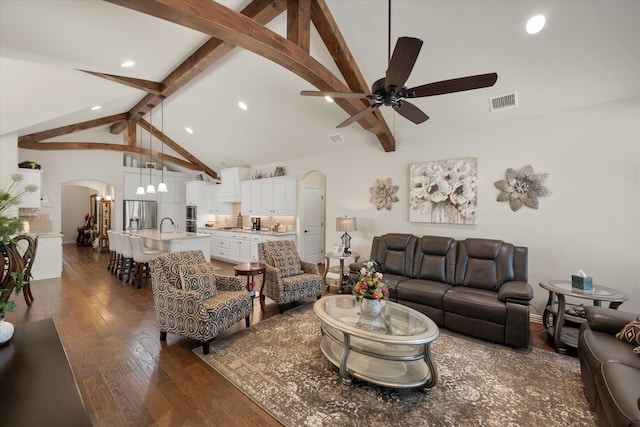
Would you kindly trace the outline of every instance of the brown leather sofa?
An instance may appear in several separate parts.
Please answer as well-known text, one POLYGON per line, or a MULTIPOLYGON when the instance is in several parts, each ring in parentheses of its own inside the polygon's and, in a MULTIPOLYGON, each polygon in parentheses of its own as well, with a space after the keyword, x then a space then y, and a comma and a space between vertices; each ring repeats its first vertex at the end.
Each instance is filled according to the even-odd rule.
MULTIPOLYGON (((530 344, 529 317, 530 301, 533 297, 532 287, 527 282, 527 248, 517 246, 498 240, 472 238, 459 241, 449 237, 433 236, 416 237, 410 234, 390 233, 373 238, 370 260, 376 261, 390 286, 390 299, 423 312, 441 327, 471 336, 514 347, 529 348, 530 344)), ((356 278, 363 262, 350 265, 352 278, 356 278)))
POLYGON ((581 375, 587 398, 597 414, 599 427, 640 426, 640 358, 633 353, 633 344, 618 339, 614 336, 627 324, 636 318, 637 314, 601 307, 589 307, 585 308, 587 316, 587 322, 581 325, 578 343, 578 356, 581 368, 581 375))

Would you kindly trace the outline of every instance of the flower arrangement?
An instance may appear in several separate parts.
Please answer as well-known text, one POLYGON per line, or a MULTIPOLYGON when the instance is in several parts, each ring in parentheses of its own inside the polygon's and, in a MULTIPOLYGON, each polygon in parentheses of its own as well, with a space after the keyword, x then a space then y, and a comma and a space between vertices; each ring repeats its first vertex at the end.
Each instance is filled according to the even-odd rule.
POLYGON ((34 185, 28 185, 21 191, 17 191, 19 184, 23 179, 22 174, 16 173, 11 176, 11 182, 0 190, 0 244, 5 245, 9 244, 12 236, 16 235, 22 230, 23 224, 21 220, 16 216, 9 217, 5 215, 6 210, 20 203, 21 196, 29 192, 34 192, 39 188, 34 185))
POLYGON ((389 292, 387 286, 384 282, 380 282, 383 276, 377 269, 377 263, 374 261, 370 261, 365 263, 364 267, 360 271, 360 277, 354 286, 353 291, 356 296, 366 299, 371 299, 380 300, 387 296, 389 292))

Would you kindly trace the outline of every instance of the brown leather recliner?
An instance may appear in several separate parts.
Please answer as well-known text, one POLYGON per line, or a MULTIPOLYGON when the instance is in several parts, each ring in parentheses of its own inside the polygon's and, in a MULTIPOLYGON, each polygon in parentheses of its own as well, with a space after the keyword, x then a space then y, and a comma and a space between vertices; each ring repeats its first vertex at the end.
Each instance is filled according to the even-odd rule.
POLYGON ((634 344, 616 338, 615 336, 627 324, 636 318, 637 314, 601 307, 586 306, 587 322, 581 325, 578 343, 578 354, 585 394, 597 414, 599 427, 640 426, 640 358, 633 353, 634 344))

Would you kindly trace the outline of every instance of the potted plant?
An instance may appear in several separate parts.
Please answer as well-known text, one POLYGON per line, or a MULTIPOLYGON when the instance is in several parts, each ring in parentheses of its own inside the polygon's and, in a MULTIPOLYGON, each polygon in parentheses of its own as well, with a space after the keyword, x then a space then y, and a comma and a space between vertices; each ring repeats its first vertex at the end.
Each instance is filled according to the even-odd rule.
POLYGON ((21 254, 14 239, 22 230, 23 224, 19 217, 9 214, 8 210, 18 204, 22 195, 28 192, 33 192, 37 190, 37 185, 27 185, 24 189, 20 189, 19 183, 24 177, 17 173, 11 176, 11 181, 0 190, 0 253, 2 264, 0 274, 0 344, 9 340, 13 334, 13 325, 3 319, 6 311, 13 311, 15 304, 11 297, 19 294, 27 280, 26 271, 21 254))

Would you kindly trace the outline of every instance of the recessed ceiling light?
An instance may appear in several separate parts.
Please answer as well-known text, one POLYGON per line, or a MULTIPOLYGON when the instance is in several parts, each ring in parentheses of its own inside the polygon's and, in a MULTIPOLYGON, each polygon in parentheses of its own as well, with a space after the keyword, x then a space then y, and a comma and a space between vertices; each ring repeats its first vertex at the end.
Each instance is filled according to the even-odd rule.
POLYGON ((187 133, 192 134, 195 132, 189 127, 186 127, 185 130, 187 133))
POLYGON ((125 68, 134 66, 136 61, 128 60, 121 63, 120 66, 125 68))
POLYGON ((93 107, 92 106, 91 111, 96 111, 101 109, 102 107, 99 105, 93 107))
POLYGON ((242 101, 238 102, 238 104, 239 108, 246 111, 248 109, 247 104, 242 101))
POLYGON ((539 14, 532 17, 527 21, 526 25, 526 29, 527 33, 531 34, 535 34, 541 31, 545 24, 546 19, 544 15, 539 14))
POLYGON ((334 102, 333 98, 330 97, 330 96, 326 96, 324 97, 326 101, 332 103, 334 102))

